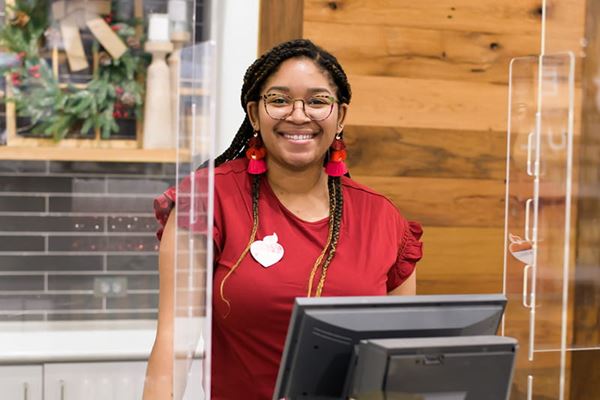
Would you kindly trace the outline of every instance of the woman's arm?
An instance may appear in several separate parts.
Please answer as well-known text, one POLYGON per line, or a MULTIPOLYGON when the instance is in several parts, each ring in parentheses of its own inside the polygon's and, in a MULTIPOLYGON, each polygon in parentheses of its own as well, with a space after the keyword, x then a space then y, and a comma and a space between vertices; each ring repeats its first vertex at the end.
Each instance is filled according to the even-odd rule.
POLYGON ((411 275, 399 286, 394 289, 387 294, 389 295, 416 295, 416 268, 411 275))
POLYGON ((157 333, 151 354, 149 358, 144 387, 143 400, 163 400, 172 398, 173 364, 174 283, 175 221, 174 212, 171 213, 164 228, 159 250, 159 300, 157 333))

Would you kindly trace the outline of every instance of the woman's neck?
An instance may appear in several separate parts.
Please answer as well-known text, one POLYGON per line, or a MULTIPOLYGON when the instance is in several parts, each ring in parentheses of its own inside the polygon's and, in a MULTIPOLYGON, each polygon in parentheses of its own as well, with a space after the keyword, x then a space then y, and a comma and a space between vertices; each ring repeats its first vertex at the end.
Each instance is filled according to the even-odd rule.
POLYGON ((313 168, 306 169, 301 171, 293 171, 278 165, 270 165, 268 167, 267 179, 272 190, 282 204, 291 212, 304 221, 318 221, 329 216, 329 197, 327 180, 327 176, 321 166, 317 165, 313 168))
POLYGON ((322 167, 316 166, 301 170, 295 171, 281 166, 275 163, 270 163, 268 167, 267 179, 270 185, 277 194, 293 195, 297 195, 301 196, 324 190, 327 191, 327 178, 322 167))

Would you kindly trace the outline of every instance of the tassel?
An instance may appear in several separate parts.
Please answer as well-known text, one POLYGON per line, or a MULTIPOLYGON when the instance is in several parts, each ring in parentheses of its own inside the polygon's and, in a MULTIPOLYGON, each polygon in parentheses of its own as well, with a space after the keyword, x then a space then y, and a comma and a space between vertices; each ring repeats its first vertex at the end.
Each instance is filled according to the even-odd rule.
POLYGON ((347 157, 347 153, 346 150, 342 149, 343 150, 336 150, 332 152, 331 151, 330 160, 336 162, 345 161, 347 157))
POLYGON ((247 171, 250 174, 257 175, 265 173, 267 170, 267 165, 264 159, 266 155, 266 150, 260 137, 259 137, 257 132, 255 132, 254 136, 248 140, 248 148, 246 152, 246 156, 249 160, 247 171))
POLYGON ((328 175, 333 177, 337 177, 345 175, 348 171, 347 167, 344 161, 329 161, 326 165, 325 170, 328 175))
POLYGON ((250 159, 248 164, 247 171, 250 174, 256 175, 265 173, 267 171, 267 167, 266 163, 264 159, 250 159))
POLYGON ((331 153, 328 161, 325 168, 326 172, 329 176, 338 177, 346 174, 348 171, 347 167, 344 161, 346 160, 347 156, 344 143, 340 140, 336 140, 332 146, 333 151, 331 153))
POLYGON ((266 155, 266 149, 263 147, 250 147, 246 152, 246 157, 251 160, 259 160, 263 159, 266 155))

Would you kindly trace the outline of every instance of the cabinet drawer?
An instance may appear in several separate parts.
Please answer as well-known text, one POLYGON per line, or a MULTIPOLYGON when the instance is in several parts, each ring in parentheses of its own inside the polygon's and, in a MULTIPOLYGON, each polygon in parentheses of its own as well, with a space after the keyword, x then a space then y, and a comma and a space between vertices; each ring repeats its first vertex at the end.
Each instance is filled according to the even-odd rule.
POLYGON ((118 362, 84 363, 44 364, 44 400, 125 400, 138 399, 142 397, 146 366, 146 362, 118 362))
POLYGON ((0 398, 8 400, 42 400, 42 381, 43 369, 41 365, 22 366, 0 366, 0 398))

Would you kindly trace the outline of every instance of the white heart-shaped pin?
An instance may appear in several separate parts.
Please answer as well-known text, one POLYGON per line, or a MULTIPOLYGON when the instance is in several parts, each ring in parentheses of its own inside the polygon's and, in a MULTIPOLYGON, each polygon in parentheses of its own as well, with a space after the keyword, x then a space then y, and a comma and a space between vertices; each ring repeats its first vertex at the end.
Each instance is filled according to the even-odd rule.
POLYGON ((250 247, 250 252, 254 259, 264 267, 269 267, 279 261, 283 257, 284 251, 283 247, 277 242, 278 238, 276 233, 272 233, 274 235, 266 236, 262 240, 258 240, 252 243, 250 247))

